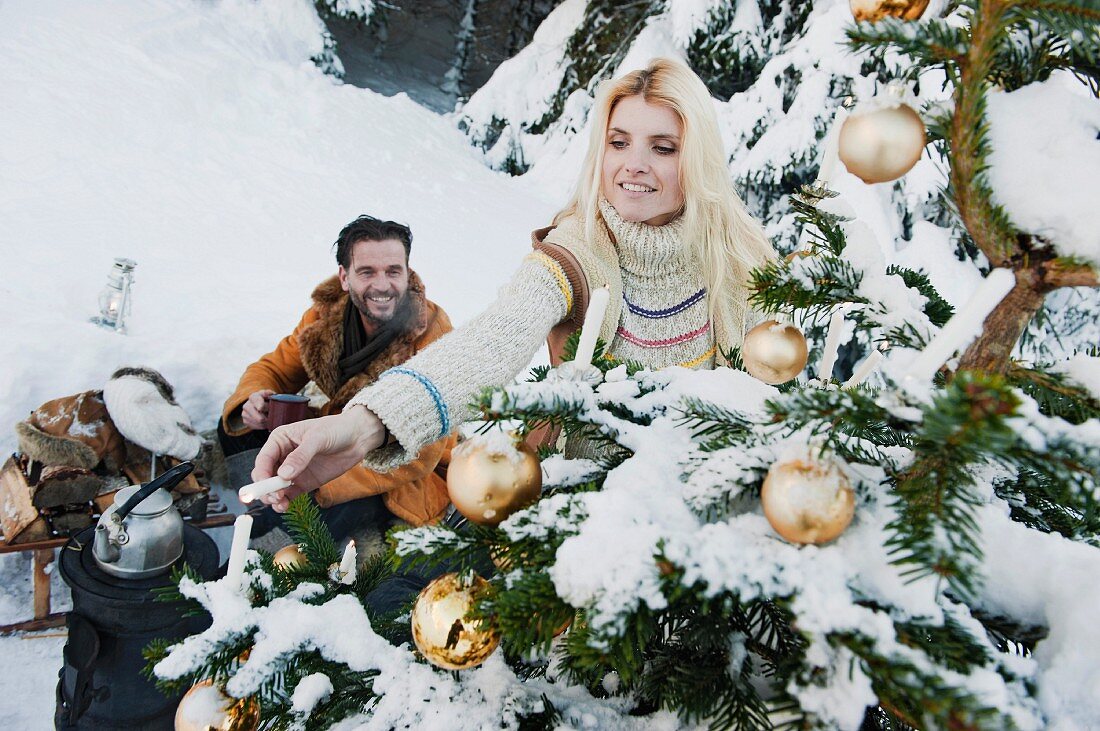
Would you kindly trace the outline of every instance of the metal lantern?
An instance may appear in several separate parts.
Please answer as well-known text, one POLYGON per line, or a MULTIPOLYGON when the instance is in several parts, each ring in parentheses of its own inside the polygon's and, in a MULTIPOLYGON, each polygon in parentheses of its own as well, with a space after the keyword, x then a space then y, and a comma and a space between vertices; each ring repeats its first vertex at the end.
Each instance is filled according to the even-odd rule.
POLYGON ((125 258, 116 258, 109 274, 107 283, 99 296, 99 315, 91 321, 105 328, 121 333, 125 333, 125 321, 130 312, 131 304, 131 289, 133 282, 133 271, 137 265, 135 261, 125 258))

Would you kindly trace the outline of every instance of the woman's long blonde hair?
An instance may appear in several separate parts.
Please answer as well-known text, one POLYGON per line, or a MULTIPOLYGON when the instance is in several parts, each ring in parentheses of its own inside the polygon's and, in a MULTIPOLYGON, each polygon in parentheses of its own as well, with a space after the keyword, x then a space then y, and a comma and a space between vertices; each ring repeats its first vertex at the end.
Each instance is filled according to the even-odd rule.
POLYGON ((555 216, 554 224, 569 216, 574 216, 584 223, 588 239, 593 240, 598 222, 603 154, 606 148, 609 119, 617 103, 624 98, 640 94, 647 102, 668 107, 677 115, 683 127, 679 173, 679 181, 685 197, 683 215, 685 241, 694 248, 708 288, 708 303, 712 320, 719 302, 734 302, 736 319, 744 323, 747 306, 747 284, 749 271, 776 256, 760 224, 750 215, 733 187, 712 101, 706 87, 696 74, 680 62, 658 57, 645 68, 599 84, 592 115, 590 142, 574 194, 566 207, 555 216))

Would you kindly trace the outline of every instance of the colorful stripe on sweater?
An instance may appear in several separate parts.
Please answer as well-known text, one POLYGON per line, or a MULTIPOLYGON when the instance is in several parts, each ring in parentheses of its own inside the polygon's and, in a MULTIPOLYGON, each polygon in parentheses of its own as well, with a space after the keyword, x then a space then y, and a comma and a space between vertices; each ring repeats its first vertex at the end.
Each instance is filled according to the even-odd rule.
POLYGON ((679 364, 681 367, 690 368, 694 368, 717 354, 717 346, 712 346, 710 349, 698 357, 689 361, 683 362, 679 364))
POLYGON ((655 340, 644 339, 632 333, 622 326, 618 327, 617 334, 625 340, 635 345, 646 348, 655 348, 672 346, 691 341, 704 335, 710 331, 711 325, 709 321, 706 324, 696 330, 677 336, 670 338, 655 340))
POLYGON ((706 288, 700 290, 683 301, 666 309, 658 310, 649 310, 641 307, 631 302, 627 297, 625 291, 623 294, 624 301, 629 311, 638 316, 650 319, 657 319, 666 318, 677 314, 689 308, 703 299, 706 294, 706 288))
POLYGON ((383 372, 379 377, 379 379, 392 375, 405 375, 414 378, 427 390, 435 405, 441 424, 440 438, 447 435, 451 432, 451 425, 448 408, 439 390, 429 378, 415 370, 405 367, 392 367, 383 372))
POLYGON ((542 252, 534 252, 526 257, 543 265, 555 279, 566 303, 566 310, 567 314, 572 312, 573 304, 573 298, 572 291, 565 273, 560 264, 548 255, 542 252))

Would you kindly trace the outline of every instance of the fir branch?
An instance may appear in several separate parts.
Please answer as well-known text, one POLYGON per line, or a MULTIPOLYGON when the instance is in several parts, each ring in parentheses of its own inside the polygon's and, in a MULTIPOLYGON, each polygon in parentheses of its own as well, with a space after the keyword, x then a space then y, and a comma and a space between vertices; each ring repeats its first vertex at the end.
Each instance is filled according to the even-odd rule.
POLYGON ((478 604, 474 616, 485 621, 492 621, 501 633, 501 641, 506 653, 514 657, 527 657, 534 651, 543 656, 549 652, 553 639, 574 620, 575 609, 558 597, 549 573, 543 569, 553 564, 553 553, 537 557, 530 554, 538 549, 529 544, 525 548, 513 547, 505 554, 499 554, 498 562, 511 568, 508 573, 493 580, 495 591, 486 595, 478 604), (526 565, 533 565, 534 570, 524 570, 526 565))
POLYGON ((178 566, 173 566, 170 573, 171 583, 162 587, 157 587, 150 590, 155 602, 180 603, 180 613, 182 617, 208 616, 208 612, 197 600, 185 597, 178 586, 184 579, 196 584, 203 583, 203 578, 188 563, 183 563, 178 566))
POLYGON ((313 566, 327 570, 328 566, 341 560, 342 554, 337 548, 328 527, 321 518, 320 510, 308 494, 302 494, 291 500, 284 516, 284 523, 288 533, 298 545, 299 549, 313 566))
POLYGON ((773 261, 753 271, 750 276, 751 302, 755 308, 764 313, 790 312, 794 310, 804 310, 812 316, 822 316, 838 305, 853 302, 867 304, 868 300, 857 292, 862 276, 848 261, 831 254, 814 256, 792 263, 780 261, 773 261))
POLYGON ((939 666, 967 675, 973 668, 991 663, 993 659, 986 644, 971 635, 950 612, 946 611, 942 626, 916 620, 894 622, 898 641, 904 645, 919 650, 933 660, 939 666))
POLYGON ((1096 64, 1100 59, 1100 11, 1095 2, 1067 0, 1023 0, 1013 4, 1008 13, 1008 20, 1017 24, 1037 26, 1055 35, 1074 56, 1087 63, 1096 64))
POLYGON ((393 569, 403 568, 410 569, 421 567, 434 568, 449 562, 458 561, 463 557, 467 558, 483 546, 495 545, 503 541, 503 535, 496 529, 465 523, 463 534, 447 525, 424 526, 420 527, 396 526, 387 531, 387 541, 396 548, 390 558, 393 569))
POLYGON ((914 459, 910 466, 896 476, 894 508, 899 516, 887 526, 891 534, 885 545, 896 557, 892 563, 906 568, 904 573, 915 579, 934 574, 942 577, 956 594, 965 598, 973 595, 979 580, 978 570, 981 554, 975 511, 982 501, 974 486, 974 466, 994 460, 1015 446, 1017 437, 1006 421, 1021 403, 1001 377, 961 371, 923 412, 923 422, 913 438, 914 459))
POLYGON ((821 444, 823 449, 829 449, 848 461, 888 465, 893 464, 893 458, 886 452, 886 448, 910 446, 912 425, 896 417, 877 403, 873 392, 862 388, 839 390, 802 389, 768 401, 766 407, 779 431, 788 435, 804 429, 821 444))
POLYGON ((835 197, 837 193, 827 190, 823 191, 811 186, 803 186, 799 194, 788 197, 789 204, 797 222, 802 224, 804 232, 814 239, 810 252, 815 254, 825 252, 838 256, 842 253, 846 245, 846 238, 841 227, 841 223, 851 219, 817 208, 821 199, 835 197))
POLYGON ((1078 540, 1093 540, 1100 535, 1100 516, 1095 509, 1081 510, 1058 501, 1065 493, 1064 488, 1051 480, 1047 475, 1040 474, 1028 469, 1020 469, 1014 479, 997 481, 994 485, 995 493, 1010 506, 1010 518, 1035 530, 1050 533, 1055 532, 1068 538, 1078 540))
POLYGON ((679 409, 681 416, 677 423, 690 429, 694 438, 702 440, 701 449, 708 452, 746 443, 753 438, 753 422, 740 414, 695 398, 689 398, 684 400, 679 409))
POLYGON ((551 366, 547 365, 539 365, 531 369, 528 379, 529 382, 538 382, 545 381, 551 370, 551 366))
POLYGON ((744 370, 744 363, 740 348, 736 346, 732 346, 727 350, 722 351, 723 357, 731 369, 740 370, 744 370))
POLYGON ((520 717, 518 725, 518 731, 554 731, 562 727, 562 718, 561 714, 551 701, 547 695, 543 694, 541 700, 542 710, 520 717))
POLYGON ((1048 634, 1048 627, 1027 624, 1002 615, 989 613, 979 608, 971 608, 970 613, 984 628, 990 641, 999 652, 1016 652, 1021 649, 1028 653, 1034 649, 1039 642, 1047 638, 1048 634))
POLYGON ((956 27, 941 19, 935 18, 918 21, 909 21, 888 17, 875 22, 860 22, 845 29, 849 48, 856 53, 865 52, 869 53, 889 46, 915 59, 923 66, 956 66, 964 61, 969 39, 965 30, 956 27))
POLYGON ((354 592, 360 599, 364 597, 394 575, 394 563, 390 552, 380 552, 370 556, 364 561, 358 563, 356 570, 356 580, 352 587, 354 592))
POLYGON ((880 654, 876 648, 878 644, 871 638, 855 632, 831 634, 830 643, 848 648, 860 659, 883 708, 908 725, 919 728, 946 728, 964 730, 988 729, 994 731, 1012 727, 1011 720, 992 707, 987 706, 964 686, 951 684, 945 677, 926 669, 913 660, 895 653, 888 656, 880 654))
POLYGON ((868 709, 868 711, 861 726, 861 731, 920 731, 899 719, 895 714, 888 710, 881 707, 868 709))
POLYGON ((943 327, 954 314, 954 308, 938 292, 932 284, 926 273, 891 264, 886 268, 886 275, 899 275, 907 287, 915 289, 927 299, 923 311, 932 323, 938 327, 943 327))
POLYGON ((242 657, 254 644, 252 633, 229 637, 203 658, 203 665, 195 671, 173 678, 167 678, 156 675, 154 668, 169 647, 162 641, 154 640, 141 652, 146 663, 141 672, 144 676, 155 683, 158 688, 166 694, 174 694, 184 691, 202 680, 210 679, 223 686, 232 676, 243 662, 242 657))
POLYGON ((1085 389, 1074 383, 1064 374, 1051 370, 1049 365, 1039 365, 1029 368, 1017 362, 1012 362, 1009 366, 1006 376, 1011 384, 1036 400, 1043 415, 1061 418, 1073 424, 1079 424, 1089 419, 1100 418, 1100 401, 1085 389))

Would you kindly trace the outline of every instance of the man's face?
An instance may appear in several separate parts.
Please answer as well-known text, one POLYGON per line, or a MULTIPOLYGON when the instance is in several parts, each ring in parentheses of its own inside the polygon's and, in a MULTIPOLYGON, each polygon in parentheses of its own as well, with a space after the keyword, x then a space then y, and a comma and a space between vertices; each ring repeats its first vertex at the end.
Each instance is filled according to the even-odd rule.
POLYGON ((409 283, 409 273, 404 245, 397 238, 378 241, 360 240, 352 246, 348 268, 340 266, 339 277, 343 291, 347 292, 358 311, 370 321, 381 324, 391 319, 406 296, 409 283))

